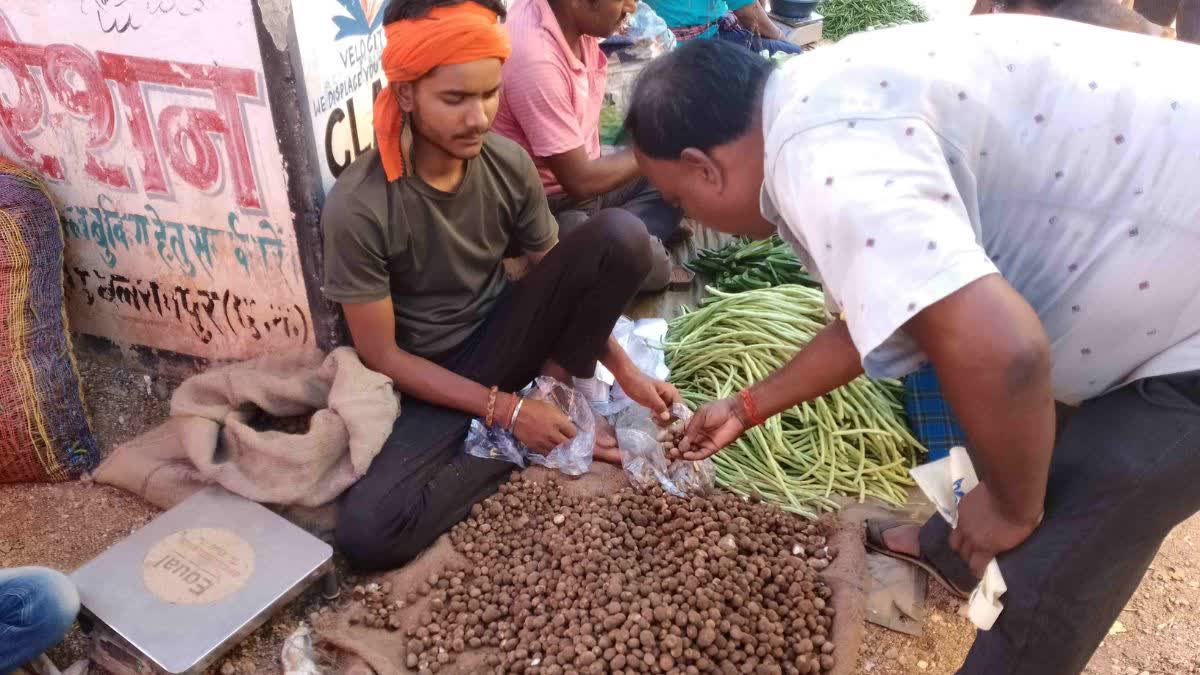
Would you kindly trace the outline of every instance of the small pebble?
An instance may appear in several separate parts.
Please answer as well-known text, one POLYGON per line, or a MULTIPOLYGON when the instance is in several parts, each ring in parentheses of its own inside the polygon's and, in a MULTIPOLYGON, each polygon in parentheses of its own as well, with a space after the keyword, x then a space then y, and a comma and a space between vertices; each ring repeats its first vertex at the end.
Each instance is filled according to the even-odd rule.
POLYGON ((238 672, 236 667, 233 662, 227 661, 222 665, 220 671, 221 675, 234 675, 238 672))
POLYGON ((556 514, 553 519, 553 523, 556 525, 562 525, 565 521, 565 516, 562 514, 556 514))
POLYGON ((885 654, 885 658, 892 660, 896 660, 899 655, 898 650, 894 647, 888 649, 885 654))
POLYGON ((926 670, 929 666, 928 662, 924 660, 919 660, 917 663, 917 667, 922 671, 926 670))

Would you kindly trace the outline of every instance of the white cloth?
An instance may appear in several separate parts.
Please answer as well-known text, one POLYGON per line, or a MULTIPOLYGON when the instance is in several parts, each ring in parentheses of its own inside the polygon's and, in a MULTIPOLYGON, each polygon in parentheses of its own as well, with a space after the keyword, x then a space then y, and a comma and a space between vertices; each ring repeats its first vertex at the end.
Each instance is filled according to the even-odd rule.
MULTIPOLYGON (((669 369, 666 365, 663 346, 668 328, 667 322, 660 318, 634 320, 621 316, 611 334, 641 372, 653 378, 665 381, 669 375, 669 369)), ((594 410, 605 417, 621 413, 633 403, 616 382, 615 377, 603 364, 597 364, 595 377, 587 379, 574 378, 575 389, 588 398, 594 410)))
MULTIPOLYGON (((960 500, 978 485, 978 479, 969 455, 964 447, 953 447, 946 458, 914 468, 910 472, 919 487, 935 506, 938 512, 953 529, 957 527, 958 505, 960 500)), ((968 617, 977 628, 986 631, 991 629, 1004 607, 1001 598, 1008 589, 997 562, 994 558, 987 565, 980 582, 973 590, 968 601, 968 617)))
POLYGON ((1200 369, 1200 92, 1190 74, 1200 72, 1200 47, 1049 18, 1014 15, 995 15, 946 20, 861 34, 793 60, 769 80, 764 98, 765 168, 762 210, 823 281, 830 300, 842 311, 868 375, 895 377, 915 370, 926 358, 901 328, 916 313, 979 278, 999 272, 1035 309, 1051 340, 1055 397, 1072 405, 1142 377, 1200 369))

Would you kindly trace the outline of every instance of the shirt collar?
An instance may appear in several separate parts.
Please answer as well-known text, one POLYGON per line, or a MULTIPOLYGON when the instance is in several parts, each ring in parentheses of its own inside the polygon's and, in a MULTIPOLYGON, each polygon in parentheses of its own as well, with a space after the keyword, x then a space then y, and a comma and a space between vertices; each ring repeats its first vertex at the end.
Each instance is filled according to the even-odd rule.
POLYGON ((762 116, 762 131, 764 139, 764 155, 762 160, 764 164, 764 181, 760 193, 760 210, 764 218, 773 223, 780 229, 781 233, 787 230, 786 224, 783 220, 770 195, 769 190, 771 159, 774 155, 769 149, 772 145, 768 142, 777 116, 777 111, 779 91, 782 87, 781 81, 783 77, 779 69, 775 69, 769 76, 764 88, 761 112, 762 116))
MULTIPOLYGON (((570 68, 577 72, 585 69, 585 65, 574 53, 570 46, 566 41, 556 16, 546 0, 527 0, 530 4, 538 19, 540 27, 549 33, 557 45, 562 51, 570 68)), ((588 36, 583 36, 581 40, 586 42, 588 36)))

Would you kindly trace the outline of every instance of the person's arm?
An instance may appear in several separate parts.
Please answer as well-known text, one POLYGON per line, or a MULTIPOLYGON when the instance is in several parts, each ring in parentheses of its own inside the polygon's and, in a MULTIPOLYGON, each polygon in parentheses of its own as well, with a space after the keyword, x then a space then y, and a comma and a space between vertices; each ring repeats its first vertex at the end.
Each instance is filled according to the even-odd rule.
POLYGON ((506 63, 503 103, 519 125, 532 155, 543 159, 557 180, 571 197, 581 200, 589 199, 609 191, 638 176, 636 162, 630 151, 619 152, 612 156, 590 159, 584 149, 599 133, 599 117, 580 122, 572 90, 571 76, 557 60, 545 55, 522 64, 506 63))
MULTIPOLYGON (((750 388, 759 416, 766 419, 804 402, 812 400, 850 382, 863 373, 859 356, 844 321, 836 320, 821 331, 786 364, 750 388)), ((702 406, 692 418, 680 447, 685 459, 696 461, 707 458, 734 441, 752 424, 737 396, 702 406)))
POLYGON ((511 227, 512 234, 523 252, 523 256, 529 269, 535 267, 556 246, 558 237, 558 225, 548 206, 546 197, 539 173, 531 158, 524 152, 520 152, 518 159, 523 165, 521 169, 524 179, 520 193, 514 197, 520 202, 511 227))
POLYGON ((918 314, 905 325, 905 332, 914 338, 933 363, 943 392, 970 441, 970 454, 982 482, 959 503, 959 524, 950 542, 977 573, 998 553, 1017 546, 1037 526, 1043 512, 1050 460, 1055 437, 1055 403, 1051 388, 1050 345, 1040 320, 1025 300, 998 274, 977 280, 918 314))
POLYGON ((745 6, 732 10, 742 27, 767 39, 783 39, 784 35, 777 25, 771 20, 767 12, 759 2, 750 1, 745 6))
POLYGON ((582 146, 563 153, 542 158, 566 193, 575 200, 584 201, 606 193, 629 182, 638 176, 639 172, 632 150, 624 150, 595 159, 589 159, 582 146))
MULTIPOLYGON (((462 411, 480 419, 486 416, 490 392, 487 387, 401 349, 396 345, 393 306, 391 298, 360 304, 344 303, 342 307, 358 354, 366 366, 391 378, 395 386, 403 393, 433 404, 462 411)), ((513 435, 535 451, 548 451, 574 436, 575 430, 569 419, 552 405, 543 401, 526 400, 522 406, 513 435)), ((496 399, 494 418, 501 427, 507 426, 518 400, 516 394, 502 393, 496 399)))
POLYGON ((375 302, 342 305, 355 347, 364 365, 391 378, 396 388, 404 393, 434 404, 463 411, 477 417, 484 417, 490 390, 476 382, 458 375, 427 360, 404 351, 396 345, 393 303, 389 297, 375 302))
POLYGON ((612 374, 627 396, 635 402, 651 410, 660 424, 670 423, 671 418, 670 407, 674 404, 682 401, 681 395, 673 385, 645 375, 630 358, 615 338, 610 335, 600 361, 612 374))

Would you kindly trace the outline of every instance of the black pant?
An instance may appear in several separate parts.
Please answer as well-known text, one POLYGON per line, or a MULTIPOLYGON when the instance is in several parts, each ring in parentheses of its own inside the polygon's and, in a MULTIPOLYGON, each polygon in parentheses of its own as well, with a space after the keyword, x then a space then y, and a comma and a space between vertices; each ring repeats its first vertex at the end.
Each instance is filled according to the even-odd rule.
POLYGON ((672 263, 665 248, 679 242, 683 232, 680 227, 683 215, 681 210, 667 203, 646 178, 640 178, 592 199, 580 202, 564 194, 553 195, 548 198, 549 206, 558 223, 562 237, 577 229, 600 209, 619 208, 632 214, 642 222, 647 230, 654 238, 652 242, 652 266, 640 290, 648 292, 662 291, 670 282, 672 263))
MULTIPOLYGON (((1051 462, 1043 522, 1024 544, 998 558, 1008 589, 1002 598, 1005 608, 991 631, 979 633, 960 673, 971 675, 1072 675, 1080 673, 1137 587, 1165 537, 1177 525, 1200 509, 1200 372, 1144 379, 1084 404, 1061 425, 1051 462)), ((921 528, 920 551, 959 588, 972 588, 977 582, 948 543, 949 527, 937 514, 921 528)))
MULTIPOLYGON (((442 366, 486 386, 497 386, 506 391, 519 390, 535 378, 550 359, 576 377, 590 378, 618 317, 637 291, 651 264, 650 240, 642 223, 625 211, 603 210, 584 227, 566 236, 527 276, 507 289, 485 322, 465 343, 437 360, 442 366)), ((417 556, 444 532, 465 517, 473 505, 496 491, 514 467, 511 463, 468 456, 463 447, 471 415, 441 407, 407 396, 392 432, 367 474, 343 495, 336 534, 337 545, 355 567, 372 570, 395 568, 417 556)))
POLYGON ((1200 43, 1200 0, 1135 0, 1134 10, 1151 22, 1164 26, 1170 26, 1174 21, 1176 24, 1176 35, 1179 40, 1194 43, 1200 43))

